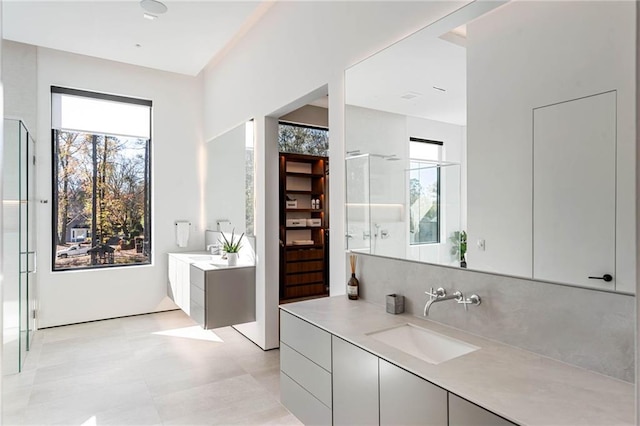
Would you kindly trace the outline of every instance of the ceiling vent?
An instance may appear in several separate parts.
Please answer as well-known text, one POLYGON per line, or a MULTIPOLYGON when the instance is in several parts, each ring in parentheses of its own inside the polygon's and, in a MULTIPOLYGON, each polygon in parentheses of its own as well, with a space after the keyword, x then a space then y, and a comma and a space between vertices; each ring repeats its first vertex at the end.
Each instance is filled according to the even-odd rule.
POLYGON ((406 93, 400 97, 402 99, 409 100, 422 96, 422 94, 415 92, 408 92, 406 93))

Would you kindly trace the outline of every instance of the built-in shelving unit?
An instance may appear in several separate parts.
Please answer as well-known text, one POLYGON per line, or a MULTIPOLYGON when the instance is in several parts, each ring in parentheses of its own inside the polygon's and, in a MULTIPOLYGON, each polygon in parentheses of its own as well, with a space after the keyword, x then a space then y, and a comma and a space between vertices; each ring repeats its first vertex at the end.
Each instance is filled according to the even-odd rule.
POLYGON ((280 301, 326 296, 330 293, 328 283, 327 231, 328 227, 326 183, 328 167, 328 157, 323 157, 299 154, 281 153, 280 159, 280 301), (318 200, 318 205, 314 207, 313 200, 318 200))

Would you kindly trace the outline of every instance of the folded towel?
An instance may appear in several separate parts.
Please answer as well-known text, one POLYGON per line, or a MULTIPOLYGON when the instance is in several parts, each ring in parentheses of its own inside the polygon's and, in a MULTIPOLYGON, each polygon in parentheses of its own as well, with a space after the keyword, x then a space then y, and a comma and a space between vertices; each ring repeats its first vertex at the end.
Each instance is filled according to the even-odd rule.
POLYGON ((180 247, 187 247, 189 238, 190 224, 188 221, 176 221, 176 244, 180 247))

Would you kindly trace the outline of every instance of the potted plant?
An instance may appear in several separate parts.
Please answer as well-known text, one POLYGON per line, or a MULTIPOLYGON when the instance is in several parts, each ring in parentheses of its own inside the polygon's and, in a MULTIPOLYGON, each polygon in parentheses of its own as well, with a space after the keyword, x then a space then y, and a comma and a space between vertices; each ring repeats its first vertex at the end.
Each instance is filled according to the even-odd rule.
POLYGON ((221 233, 223 240, 218 240, 222 245, 222 249, 226 254, 227 261, 229 266, 236 266, 238 258, 238 254, 242 246, 241 241, 244 235, 244 232, 236 241, 235 236, 235 228, 229 240, 224 233, 221 233))
POLYGON ((458 257, 460 263, 460 267, 465 268, 467 267, 465 256, 467 249, 467 235, 466 231, 462 230, 463 231, 455 231, 450 238, 450 240, 452 243, 451 254, 458 257))

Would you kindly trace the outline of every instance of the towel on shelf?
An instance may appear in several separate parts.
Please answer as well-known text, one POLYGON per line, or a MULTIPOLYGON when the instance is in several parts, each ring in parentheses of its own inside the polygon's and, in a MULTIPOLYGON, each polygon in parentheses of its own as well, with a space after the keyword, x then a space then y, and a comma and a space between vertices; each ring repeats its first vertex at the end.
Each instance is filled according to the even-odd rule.
POLYGON ((176 224, 176 243, 178 247, 187 247, 189 238, 190 226, 190 222, 186 221, 178 221, 174 224, 176 224))

